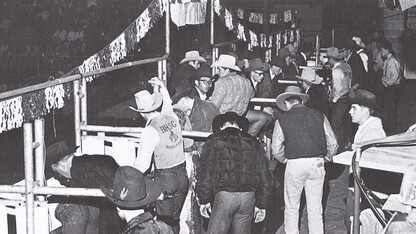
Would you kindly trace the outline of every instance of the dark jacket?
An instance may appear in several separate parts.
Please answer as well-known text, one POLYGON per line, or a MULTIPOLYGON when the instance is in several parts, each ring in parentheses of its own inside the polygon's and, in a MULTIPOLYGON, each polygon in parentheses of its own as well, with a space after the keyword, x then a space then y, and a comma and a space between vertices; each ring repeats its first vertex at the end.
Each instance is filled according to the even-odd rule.
POLYGON ((192 66, 186 63, 179 65, 179 67, 177 71, 172 74, 170 78, 171 82, 172 83, 168 84, 169 90, 171 96, 175 95, 176 93, 180 93, 186 89, 189 88, 193 87, 193 84, 191 80, 192 75, 195 73, 196 69, 192 66))
POLYGON ((266 208, 272 188, 272 179, 265 153, 262 146, 257 140, 247 133, 243 132, 238 129, 230 127, 209 136, 203 148, 200 160, 200 166, 196 174, 197 178, 196 190, 201 204, 206 204, 213 201, 216 193, 221 191, 236 192, 246 192, 255 191, 256 201, 255 206, 261 209, 266 208))
POLYGON ((360 87, 360 88, 364 88, 365 84, 363 83, 365 82, 367 73, 366 73, 361 57, 354 51, 353 51, 347 62, 350 66, 352 71, 352 74, 351 87, 358 83, 360 87))
POLYGON ((146 212, 135 217, 128 222, 128 227, 126 231, 122 233, 125 234, 173 234, 173 232, 170 226, 163 222, 159 220, 153 220, 153 216, 148 212, 146 212))
POLYGON ((327 117, 329 117, 330 108, 330 104, 329 102, 327 93, 324 86, 320 85, 312 85, 306 92, 309 96, 309 97, 308 101, 304 104, 308 107, 316 109, 322 112, 327 117))

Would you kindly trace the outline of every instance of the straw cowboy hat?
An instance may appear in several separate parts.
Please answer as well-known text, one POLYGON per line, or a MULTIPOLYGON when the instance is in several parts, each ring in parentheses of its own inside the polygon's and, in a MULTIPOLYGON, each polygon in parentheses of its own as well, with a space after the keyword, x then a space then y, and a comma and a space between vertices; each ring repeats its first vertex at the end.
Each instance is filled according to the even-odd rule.
POLYGON ((150 94, 147 90, 143 90, 139 92, 138 91, 135 95, 134 94, 137 107, 137 109, 133 107, 129 106, 132 110, 139 112, 150 112, 155 110, 161 106, 163 100, 161 94, 156 92, 152 94, 150 94))
POLYGON ((355 36, 351 39, 354 41, 355 41, 358 46, 362 48, 365 48, 365 45, 362 41, 360 37, 355 36))
POLYGON ((334 47, 329 47, 327 50, 327 57, 330 58, 342 59, 344 57, 343 54, 340 53, 338 48, 334 47))
POLYGON ((130 208, 130 209, 143 207, 157 200, 162 192, 162 188, 156 181, 145 179, 142 173, 138 170, 130 166, 123 166, 118 168, 113 181, 113 189, 110 189, 102 185, 100 188, 107 198, 112 202, 118 206, 124 208, 130 208))
POLYGON ((239 116, 237 113, 233 112, 225 112, 227 113, 217 115, 213 120, 212 124, 212 128, 214 133, 218 132, 222 129, 219 129, 227 122, 233 121, 237 122, 238 126, 243 130, 241 131, 247 132, 249 126, 249 122, 248 119, 243 116, 239 116))
POLYGON ((315 85, 321 84, 321 83, 323 80, 323 78, 317 75, 316 74, 316 69, 310 68, 303 68, 301 76, 296 75, 296 79, 297 78, 303 81, 308 82, 315 85))
POLYGON ((249 67, 244 70, 247 72, 249 72, 257 70, 265 72, 266 71, 270 68, 269 67, 267 63, 263 63, 261 59, 260 58, 256 58, 252 60, 249 60, 249 67))
POLYGON ((193 61, 198 61, 202 63, 204 63, 207 61, 202 57, 200 56, 199 51, 189 51, 185 53, 185 58, 179 62, 181 63, 179 64, 182 64, 186 62, 193 61))
POLYGON ((237 62, 235 57, 231 55, 226 54, 222 54, 218 57, 220 58, 210 66, 213 67, 221 67, 231 69, 237 71, 241 71, 241 69, 236 65, 236 61, 237 62))
POLYGON ((359 89, 355 91, 353 97, 349 99, 349 103, 352 104, 359 104, 357 105, 368 107, 374 109, 372 110, 377 110, 378 108, 377 102, 376 100, 376 96, 372 93, 366 90, 360 89, 359 89))
POLYGON ((303 103, 304 103, 309 99, 309 95, 307 94, 302 93, 299 87, 297 86, 288 86, 285 91, 285 92, 276 97, 276 103, 279 108, 284 111, 288 111, 288 110, 284 102, 286 99, 295 96, 301 98, 302 102, 303 103))

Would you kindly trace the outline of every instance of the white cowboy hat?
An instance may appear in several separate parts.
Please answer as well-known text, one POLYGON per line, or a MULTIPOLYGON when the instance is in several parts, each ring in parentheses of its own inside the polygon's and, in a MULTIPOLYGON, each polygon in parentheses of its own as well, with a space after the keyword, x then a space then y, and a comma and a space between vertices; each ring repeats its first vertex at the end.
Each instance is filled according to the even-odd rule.
POLYGON ((357 43, 356 44, 362 48, 365 48, 365 45, 362 41, 360 37, 357 37, 355 36, 351 39, 353 40, 357 43))
POLYGON ((188 51, 187 53, 186 51, 185 57, 184 59, 180 61, 180 64, 190 61, 198 61, 202 63, 204 63, 207 61, 202 57, 200 56, 198 51, 188 51))
POLYGON ((284 111, 288 111, 288 110, 284 102, 287 98, 294 96, 298 96, 302 101, 302 103, 304 103, 309 99, 309 95, 307 94, 302 93, 299 87, 297 86, 288 86, 285 90, 285 92, 276 97, 276 103, 279 108, 284 111))
POLYGON ((323 78, 317 75, 316 74, 316 69, 307 68, 303 68, 301 76, 298 76, 296 75, 297 78, 303 81, 305 81, 316 85, 320 84, 323 80, 323 78))
POLYGON ((161 106, 163 100, 161 95, 160 93, 156 93, 150 94, 147 90, 143 90, 139 92, 138 91, 135 95, 134 94, 137 107, 137 109, 133 107, 129 106, 132 110, 139 112, 150 112, 155 110, 161 106))
POLYGON ((241 71, 241 70, 236 64, 236 59, 234 56, 226 54, 222 54, 218 57, 220 58, 210 66, 213 67, 221 67, 231 69, 237 71, 241 71))

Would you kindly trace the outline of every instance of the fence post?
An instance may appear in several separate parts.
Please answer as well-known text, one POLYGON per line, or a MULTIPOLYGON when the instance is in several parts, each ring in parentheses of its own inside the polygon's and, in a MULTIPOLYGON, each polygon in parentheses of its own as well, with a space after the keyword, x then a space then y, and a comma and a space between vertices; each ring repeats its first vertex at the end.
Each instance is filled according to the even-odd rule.
MULTIPOLYGON (((82 77, 81 93, 80 97, 81 103, 81 122, 83 125, 87 125, 87 82, 85 76, 83 79, 82 77)), ((86 135, 86 132, 84 131, 83 130, 82 135, 86 135)))
MULTIPOLYGON (((44 120, 45 119, 41 118, 39 119, 35 119, 34 123, 35 137, 35 141, 37 145, 35 149, 35 179, 39 186, 45 186, 45 179, 44 175, 45 167, 44 169, 45 161, 45 153, 44 130, 44 120)), ((46 200, 44 196, 37 196, 37 200, 42 201, 46 200)))
POLYGON ((74 117, 75 137, 75 146, 81 146, 81 140, 80 121, 80 106, 79 87, 79 80, 75 80, 73 83, 73 87, 74 103, 74 117))
MULTIPOLYGON (((354 182, 354 199, 353 228, 352 233, 355 234, 359 234, 360 232, 360 189, 355 179, 354 182)), ((360 170, 359 163, 361 159, 361 148, 358 148, 356 152, 356 158, 354 162, 355 166, 356 173, 358 177, 358 181, 360 178, 360 170)))
POLYGON ((32 123, 28 122, 23 124, 24 146, 25 178, 25 182, 26 214, 26 234, 34 234, 34 194, 33 192, 34 182, 33 167, 34 169, 33 160, 33 127, 32 123))

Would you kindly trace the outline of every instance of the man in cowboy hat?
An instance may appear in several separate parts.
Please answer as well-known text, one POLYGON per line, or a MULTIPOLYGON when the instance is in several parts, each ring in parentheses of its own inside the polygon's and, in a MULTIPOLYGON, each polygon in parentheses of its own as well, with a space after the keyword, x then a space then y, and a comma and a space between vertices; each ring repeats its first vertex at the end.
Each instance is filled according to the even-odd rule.
POLYGON ((251 85, 249 80, 242 76, 235 73, 242 70, 236 65, 236 60, 233 56, 226 54, 222 54, 217 61, 213 63, 211 67, 218 67, 218 72, 219 78, 215 85, 213 93, 209 100, 211 102, 223 113, 230 111, 236 112, 238 115, 242 115, 246 113, 249 102, 254 96, 254 90, 251 85))
POLYGON ((266 85, 272 88, 272 94, 267 97, 272 98, 276 98, 279 94, 283 93, 285 89, 285 85, 279 83, 279 80, 284 80, 284 73, 287 69, 287 65, 284 58, 277 56, 273 56, 270 62, 269 63, 270 68, 264 79, 264 82, 260 85, 266 85))
POLYGON ((348 121, 347 111, 349 106, 348 101, 348 95, 350 91, 351 87, 352 71, 350 65, 346 63, 343 59, 344 58, 343 54, 339 52, 338 48, 334 47, 330 47, 327 51, 328 62, 332 69, 332 85, 329 96, 329 100, 331 104, 331 125, 336 135, 339 146, 339 150, 341 151, 345 150, 347 143, 351 126, 349 119, 348 121))
POLYGON ((149 204, 154 203, 157 199, 161 198, 163 199, 162 187, 155 181, 145 178, 141 172, 130 166, 121 166, 117 171, 115 175, 112 188, 104 186, 100 187, 107 199, 116 205, 120 217, 128 222, 127 229, 123 234, 150 234, 154 233, 161 234, 173 234, 171 227, 159 220, 155 220, 155 218, 150 211, 145 212, 144 210, 149 204))
POLYGON ((136 168, 144 174, 150 167, 153 158, 155 168, 154 172, 155 180, 159 182, 165 191, 174 195, 174 199, 170 200, 156 202, 157 210, 158 214, 162 220, 171 226, 175 233, 179 233, 179 219, 181 210, 185 200, 188 189, 188 184, 187 173, 185 167, 185 159, 182 132, 178 118, 173 111, 172 104, 168 91, 161 80, 155 77, 148 82, 159 87, 160 93, 156 93, 150 94, 146 89, 135 94, 137 108, 131 108, 139 113, 147 121, 144 129, 141 135, 141 142, 139 152, 134 164, 135 169, 136 168))
MULTIPOLYGON (((57 179, 64 185, 68 187, 97 188, 103 185, 111 188, 114 177, 119 166, 112 157, 103 155, 92 155, 74 156, 74 150, 69 149, 65 142, 61 141, 48 146, 46 153, 46 169, 52 169, 56 174, 57 179)), ((56 207, 55 215, 62 224, 62 229, 63 233, 119 233, 123 228, 122 221, 118 216, 115 207, 98 199, 75 198, 71 197, 70 199, 62 198, 57 202, 61 203, 56 207)))
POLYGON ((323 78, 317 75, 315 69, 307 68, 302 69, 302 75, 297 77, 301 82, 302 87, 305 93, 309 95, 309 99, 306 101, 305 106, 316 109, 320 111, 328 117, 330 112, 329 109, 329 102, 325 88, 322 84, 323 78))
POLYGON ((197 175, 196 191, 201 205, 201 214, 205 217, 210 217, 208 228, 208 233, 227 233, 232 230, 232 233, 245 234, 251 233, 251 225, 253 217, 255 223, 261 222, 265 217, 265 211, 271 192, 272 182, 271 173, 268 168, 268 163, 263 148, 259 142, 249 134, 243 131, 247 128, 248 123, 247 119, 233 112, 227 112, 214 118, 212 125, 214 133, 208 137, 203 148, 200 160, 200 165, 197 175), (210 215, 208 211, 212 211, 210 215))
POLYGON ((401 88, 400 84, 402 79, 402 70, 400 62, 394 57, 394 51, 392 48, 392 43, 386 40, 382 40, 380 44, 380 51, 383 61, 384 59, 383 67, 382 84, 384 87, 382 94, 383 99, 382 100, 384 111, 386 114, 385 119, 383 119, 387 133, 392 134, 396 133, 397 121, 397 106, 400 96, 401 88))
POLYGON ((199 51, 193 50, 195 51, 190 51, 186 52, 185 57, 185 58, 180 61, 180 63, 179 67, 176 71, 170 78, 171 82, 172 81, 169 85, 171 94, 173 95, 182 91, 187 88, 192 87, 191 77, 194 73, 196 69, 200 67, 201 63, 205 63, 206 61, 204 58, 199 55, 199 51))
POLYGON ((344 58, 346 62, 350 65, 352 72, 351 86, 353 90, 357 90, 359 88, 363 89, 364 88, 365 88, 368 77, 367 78, 367 73, 363 64, 363 59, 358 55, 357 50, 361 48, 357 45, 355 41, 351 40, 347 40, 346 44, 344 48, 344 58))
POLYGON ((308 100, 309 95, 302 93, 299 87, 295 86, 289 86, 284 93, 279 95, 276 99, 277 106, 285 112, 275 123, 272 142, 272 153, 275 158, 281 162, 287 164, 284 179, 284 199, 285 203, 284 220, 284 225, 285 233, 300 233, 298 228, 300 199, 303 189, 305 188, 308 212, 308 225, 310 233, 323 233, 322 206, 322 201, 323 187, 325 175, 324 162, 332 160, 332 156, 335 155, 338 145, 330 124, 325 115, 319 111, 305 106, 304 103, 308 100))
MULTIPOLYGON (((353 144, 385 137, 387 136, 383 128, 382 122, 380 118, 374 116, 375 111, 379 110, 377 103, 376 96, 369 91, 358 89, 350 100, 351 107, 349 113, 352 119, 352 122, 358 124, 358 129, 355 135, 352 147, 354 149, 357 147, 353 144)), ((399 174, 380 171, 372 169, 367 169, 363 168, 361 171, 361 177, 367 187, 373 190, 387 194, 394 194, 400 192, 400 182, 402 178, 399 174), (383 180, 383 184, 379 182, 383 180)), ((345 216, 345 221, 346 227, 350 228, 351 220, 350 218, 353 214, 353 192, 349 193, 348 192, 345 216)), ((350 175, 350 181, 349 186, 352 192, 354 179, 350 175)), ((370 204, 366 203, 362 205, 368 208, 370 204)))

